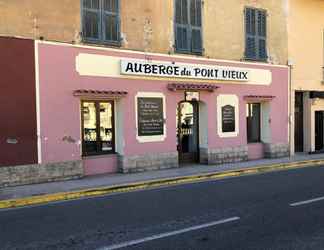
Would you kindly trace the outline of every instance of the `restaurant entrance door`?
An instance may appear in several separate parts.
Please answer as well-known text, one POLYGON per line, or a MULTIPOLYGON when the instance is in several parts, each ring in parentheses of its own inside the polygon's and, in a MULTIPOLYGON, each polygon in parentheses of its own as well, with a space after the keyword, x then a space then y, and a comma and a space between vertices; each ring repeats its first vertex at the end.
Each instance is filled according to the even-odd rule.
POLYGON ((322 111, 315 111, 315 151, 324 151, 324 137, 323 139, 324 133, 324 112, 322 111))
POLYGON ((177 140, 178 144, 177 147, 179 155, 179 163, 193 163, 199 161, 199 101, 192 101, 190 102, 179 102, 177 109, 177 140))

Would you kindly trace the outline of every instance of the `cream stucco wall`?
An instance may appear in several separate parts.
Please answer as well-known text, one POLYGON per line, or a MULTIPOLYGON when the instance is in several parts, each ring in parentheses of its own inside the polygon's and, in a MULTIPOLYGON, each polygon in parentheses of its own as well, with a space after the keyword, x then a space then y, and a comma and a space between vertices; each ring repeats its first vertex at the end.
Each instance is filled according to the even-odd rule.
MULTIPOLYGON (((324 55, 324 0, 288 0, 288 19, 287 23, 288 37, 288 57, 289 61, 292 65, 291 70, 291 119, 290 133, 291 141, 291 152, 294 153, 294 106, 295 100, 294 95, 295 91, 320 91, 324 91, 323 77, 324 55)), ((309 92, 304 92, 304 152, 315 151, 315 110, 324 110, 323 101, 309 99, 309 92)))
POLYGON ((289 60, 293 63, 292 74, 292 80, 293 88, 297 90, 324 90, 324 84, 322 84, 323 76, 323 72, 322 68, 324 65, 324 41, 323 37, 324 27, 324 0, 289 0, 290 2, 288 24, 288 42, 289 60))
POLYGON ((281 64, 286 64, 287 60, 287 40, 286 19, 287 15, 286 10, 286 1, 282 0, 206 0, 204 8, 204 46, 206 51, 206 55, 215 58, 241 60, 244 56, 245 43, 244 14, 244 7, 253 7, 267 10, 267 47, 270 62, 281 64))
POLYGON ((35 39, 42 37, 46 40, 50 40, 67 42, 78 41, 80 38, 79 31, 80 33, 80 4, 78 0, 57 0, 53 1, 35 0, 0 0, 0 36, 8 36, 21 37, 35 39))
MULTIPOLYGON (((205 51, 203 56, 212 58, 234 60, 241 60, 244 56, 244 6, 266 9, 268 14, 267 30, 269 62, 277 64, 286 64, 287 56, 286 2, 287 0, 205 0, 203 6, 203 38, 205 51)), ((44 40, 81 43, 81 21, 80 0, 57 0, 53 1, 35 0, 0 0, 0 36, 16 36, 37 39, 43 36, 44 40)), ((166 53, 173 53, 174 37, 173 32, 174 0, 120 0, 121 10, 121 18, 122 48, 143 51, 166 53)))

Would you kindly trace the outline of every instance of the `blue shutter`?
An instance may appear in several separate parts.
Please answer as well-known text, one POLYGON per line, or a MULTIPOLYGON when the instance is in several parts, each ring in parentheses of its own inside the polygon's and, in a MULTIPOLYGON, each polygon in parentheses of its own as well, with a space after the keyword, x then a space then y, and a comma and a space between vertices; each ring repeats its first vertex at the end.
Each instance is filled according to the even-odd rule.
POLYGON ((201 54, 203 49, 202 46, 202 26, 201 9, 202 5, 201 4, 201 0, 191 0, 190 3, 190 11, 191 39, 191 48, 193 53, 197 53, 201 54))
POLYGON ((103 40, 109 42, 119 42, 120 38, 119 23, 119 0, 102 0, 102 18, 103 36, 103 40))
POLYGON ((256 49, 257 51, 256 36, 256 21, 255 23, 256 17, 255 19, 256 13, 256 9, 246 8, 245 11, 245 57, 248 59, 255 59, 257 56, 256 49))
POLYGON ((258 34, 257 32, 258 50, 258 57, 260 60, 264 60, 267 59, 266 39, 266 11, 260 10, 258 12, 257 18, 258 34))
POLYGON ((100 1, 98 0, 83 0, 83 21, 82 19, 83 27, 83 36, 85 39, 92 40, 99 40, 100 38, 101 31, 100 18, 100 1))
POLYGON ((188 11, 188 0, 176 0, 175 3, 175 42, 176 50, 181 52, 185 52, 189 50, 189 25, 188 18, 189 20, 188 11))
POLYGON ((245 56, 247 59, 260 60, 267 60, 266 35, 267 31, 266 30, 266 11, 257 9, 249 8, 245 8, 245 35, 246 37, 245 56))

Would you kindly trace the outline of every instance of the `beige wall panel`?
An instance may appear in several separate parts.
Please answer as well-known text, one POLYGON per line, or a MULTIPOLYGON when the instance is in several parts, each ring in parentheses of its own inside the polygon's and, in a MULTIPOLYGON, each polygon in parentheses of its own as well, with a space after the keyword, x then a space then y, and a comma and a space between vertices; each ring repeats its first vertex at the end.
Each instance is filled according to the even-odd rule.
POLYGON ((286 6, 285 1, 277 0, 206 0, 204 8, 204 46, 206 51, 206 55, 212 58, 228 59, 241 60, 244 56, 245 43, 244 12, 244 7, 252 7, 261 8, 267 10, 268 15, 267 24, 267 44, 269 59, 270 62, 281 64, 286 64, 287 60, 287 42, 286 13, 286 6))
POLYGON ((324 90, 324 86, 322 82, 323 78, 324 53, 323 49, 324 43, 323 39, 324 25, 324 0, 289 0, 290 2, 289 26, 288 30, 289 38, 289 57, 293 64, 292 77, 293 87, 298 90, 324 90))
POLYGON ((173 20, 172 0, 121 0, 121 29, 123 40, 123 47, 135 50, 151 52, 168 53, 173 45, 173 28, 172 24, 173 20))
MULTIPOLYGON (((287 64, 287 36, 285 6, 287 0, 205 0, 203 7, 203 38, 205 51, 204 56, 212 58, 232 60, 241 60, 244 56, 244 7, 248 6, 266 9, 268 13, 267 31, 269 61, 276 64, 287 64)), ((43 36, 45 40, 53 41, 72 42, 80 43, 81 22, 80 17, 80 0, 53 0, 49 1, 39 0, 0 0, 0 36, 17 36, 38 39, 43 36)), ((121 33, 123 39, 122 48, 143 51, 165 53, 173 53, 174 37, 173 31, 174 5, 174 0, 121 0, 121 33)))
POLYGON ((0 0, 0 36, 15 36, 36 39, 42 37, 46 40, 62 41, 67 42, 78 41, 80 29, 80 2, 77 0, 52 0, 48 1, 40 0, 0 0))

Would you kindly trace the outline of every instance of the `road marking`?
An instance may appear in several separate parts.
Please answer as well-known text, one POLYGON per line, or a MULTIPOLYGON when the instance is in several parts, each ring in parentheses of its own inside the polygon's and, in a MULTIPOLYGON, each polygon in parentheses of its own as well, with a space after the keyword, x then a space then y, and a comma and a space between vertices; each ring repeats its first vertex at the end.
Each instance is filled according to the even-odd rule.
POLYGON ((154 235, 140 239, 130 241, 113 245, 105 247, 100 248, 97 250, 114 250, 132 246, 151 241, 176 235, 182 234, 188 232, 210 227, 221 224, 227 223, 238 220, 241 218, 239 217, 231 217, 233 218, 229 218, 204 224, 199 225, 179 230, 154 235))
POLYGON ((290 206, 298 206, 307 204, 316 202, 321 201, 323 201, 324 200, 324 196, 322 197, 316 198, 308 200, 298 202, 294 203, 291 203, 290 206))

